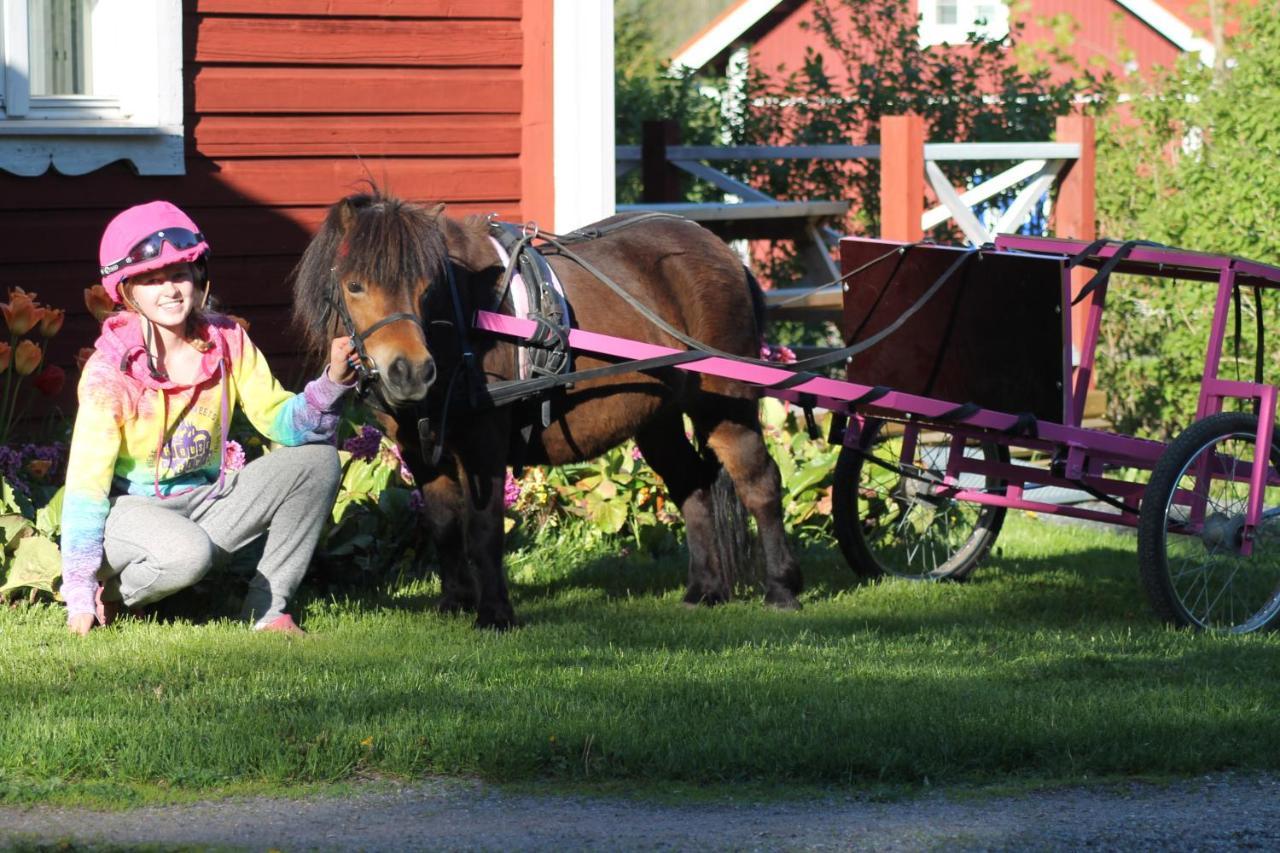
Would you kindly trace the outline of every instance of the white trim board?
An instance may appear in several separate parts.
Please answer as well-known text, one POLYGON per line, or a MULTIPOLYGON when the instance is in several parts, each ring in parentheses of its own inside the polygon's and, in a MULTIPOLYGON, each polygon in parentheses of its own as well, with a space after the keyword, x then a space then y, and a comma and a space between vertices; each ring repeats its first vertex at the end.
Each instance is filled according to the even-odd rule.
POLYGON ((554 5, 553 34, 553 110, 554 230, 563 233, 614 214, 615 206, 614 62, 613 45, 613 4, 586 0, 557 0, 554 5))
POLYGON ((1187 53, 1198 53, 1203 64, 1212 66, 1215 59, 1215 48, 1206 40, 1196 35, 1193 29, 1155 0, 1114 0, 1119 4, 1177 47, 1187 53))
POLYGON ((701 35, 682 46, 673 58, 672 65, 698 70, 727 49, 754 25, 780 4, 783 0, 739 0, 728 13, 701 35))

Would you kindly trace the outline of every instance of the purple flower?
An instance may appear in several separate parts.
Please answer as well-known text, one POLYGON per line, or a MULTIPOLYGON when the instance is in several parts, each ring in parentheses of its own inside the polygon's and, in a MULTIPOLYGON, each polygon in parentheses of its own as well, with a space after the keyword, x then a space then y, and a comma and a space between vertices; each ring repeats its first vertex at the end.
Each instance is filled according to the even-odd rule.
POLYGON ((521 494, 521 486, 515 479, 509 470, 507 470, 504 491, 504 507, 508 509, 514 506, 519 499, 521 494))
POLYGON ((58 479, 64 463, 66 449, 63 444, 57 442, 47 445, 26 444, 19 447, 0 446, 0 475, 18 493, 26 497, 31 497, 27 466, 32 461, 48 462, 49 466, 41 472, 41 477, 48 482, 54 482, 58 479))
POLYGON ((422 493, 419 489, 413 489, 409 495, 408 504, 409 509, 412 513, 417 514, 421 513, 425 507, 425 500, 422 493))
POLYGON ((797 361, 794 351, 784 345, 772 345, 766 342, 761 342, 760 357, 765 360, 775 363, 784 364, 791 364, 797 361))
POLYGON ((343 445, 343 449, 350 453, 354 459, 371 460, 379 453, 383 436, 379 429, 371 425, 363 425, 360 434, 348 439, 343 445))
POLYGON ((635 461, 643 461, 643 455, 638 447, 633 446, 631 453, 631 458, 635 461))
POLYGON ((224 466, 227 471, 237 471, 243 469, 246 463, 246 456, 242 446, 236 440, 227 440, 224 450, 224 466))

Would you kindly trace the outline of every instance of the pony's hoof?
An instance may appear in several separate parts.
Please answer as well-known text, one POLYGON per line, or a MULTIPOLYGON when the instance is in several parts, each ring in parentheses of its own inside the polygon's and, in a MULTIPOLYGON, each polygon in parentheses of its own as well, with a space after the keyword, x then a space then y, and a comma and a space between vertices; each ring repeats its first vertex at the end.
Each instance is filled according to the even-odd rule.
POLYGON ((474 602, 458 596, 444 595, 436 602, 435 609, 438 614, 443 615, 455 615, 466 612, 474 612, 476 608, 474 602))
POLYGON ((511 609, 507 608, 484 608, 478 613, 475 623, 475 628, 497 631, 506 631, 517 627, 517 622, 511 609))
POLYGON ((684 606, 691 609, 702 606, 712 607, 727 603, 731 598, 731 593, 722 590, 710 591, 692 587, 687 589, 683 599, 684 606))
POLYGON ((772 589, 766 592, 764 600, 767 605, 776 609, 788 611, 797 611, 802 609, 802 605, 798 598, 789 590, 784 588, 772 589))

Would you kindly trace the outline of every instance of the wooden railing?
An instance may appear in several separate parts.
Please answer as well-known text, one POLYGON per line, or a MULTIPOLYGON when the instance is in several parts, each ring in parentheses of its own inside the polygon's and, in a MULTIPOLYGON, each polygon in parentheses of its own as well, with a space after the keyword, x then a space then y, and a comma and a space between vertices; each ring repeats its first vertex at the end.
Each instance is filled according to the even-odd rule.
POLYGON ((725 236, 788 236, 796 240, 806 261, 807 275, 793 286, 770 291, 769 302, 796 311, 838 312, 841 298, 839 287, 806 296, 810 288, 838 277, 838 268, 830 255, 839 235, 827 224, 848 212, 848 200, 781 201, 710 165, 727 161, 811 159, 842 160, 881 159, 881 237, 916 241, 932 228, 952 220, 973 246, 991 242, 996 234, 1016 231, 1043 205, 1054 185, 1062 186, 1054 219, 1058 235, 1093 239, 1093 120, 1075 115, 1058 120, 1058 141, 990 143, 923 143, 923 119, 913 115, 882 118, 882 145, 726 146, 680 145, 678 127, 668 122, 646 122, 642 146, 617 146, 617 175, 621 177, 639 167, 642 172, 642 202, 621 209, 670 209, 692 217, 725 236), (973 162, 1010 161, 1012 166, 957 189, 939 166, 940 162, 973 162), (720 202, 686 203, 679 200, 681 173, 703 180, 733 199, 720 202), (925 179, 940 204, 924 209, 925 179), (990 202, 1013 191, 1015 195, 997 212, 990 202))

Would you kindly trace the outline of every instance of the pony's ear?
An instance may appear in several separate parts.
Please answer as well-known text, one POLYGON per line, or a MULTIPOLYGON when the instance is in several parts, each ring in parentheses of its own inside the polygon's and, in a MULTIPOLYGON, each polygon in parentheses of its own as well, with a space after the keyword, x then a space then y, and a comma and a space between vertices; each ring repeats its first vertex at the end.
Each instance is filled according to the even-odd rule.
POLYGON ((338 209, 338 222, 340 229, 343 234, 347 233, 350 229, 356 218, 356 210, 351 198, 349 197, 341 200, 338 209))
POLYGON ((438 203, 428 211, 428 217, 433 218, 437 218, 442 215, 446 207, 446 203, 438 203))

